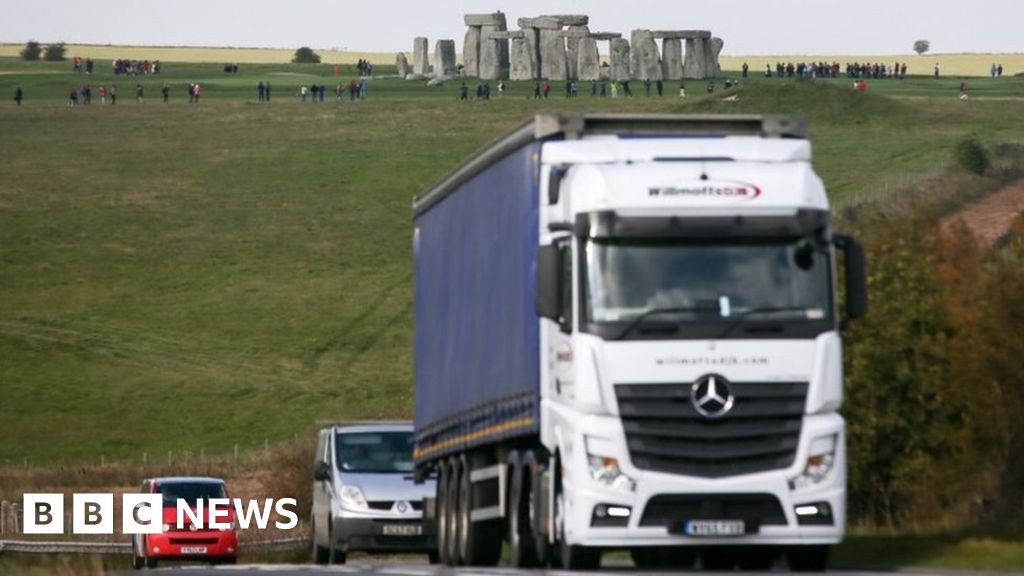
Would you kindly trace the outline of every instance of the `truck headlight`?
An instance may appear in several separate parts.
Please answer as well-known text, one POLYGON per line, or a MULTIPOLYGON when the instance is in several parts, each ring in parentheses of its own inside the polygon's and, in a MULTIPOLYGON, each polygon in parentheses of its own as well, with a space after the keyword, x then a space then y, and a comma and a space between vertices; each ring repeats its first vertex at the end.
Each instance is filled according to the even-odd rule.
POLYGON ((363 494, 359 488, 355 486, 346 486, 342 487, 340 494, 341 505, 346 508, 357 510, 369 510, 368 504, 363 494))
POLYGON ((794 490, 808 487, 819 483, 826 479, 834 466, 836 452, 838 444, 838 435, 834 434, 817 438, 811 443, 803 472, 797 477, 790 481, 790 488, 794 490))
POLYGON ((592 437, 585 437, 588 465, 590 476, 595 482, 611 488, 631 491, 635 490, 635 482, 621 471, 619 464, 616 458, 604 455, 612 452, 610 442, 604 439, 592 437))

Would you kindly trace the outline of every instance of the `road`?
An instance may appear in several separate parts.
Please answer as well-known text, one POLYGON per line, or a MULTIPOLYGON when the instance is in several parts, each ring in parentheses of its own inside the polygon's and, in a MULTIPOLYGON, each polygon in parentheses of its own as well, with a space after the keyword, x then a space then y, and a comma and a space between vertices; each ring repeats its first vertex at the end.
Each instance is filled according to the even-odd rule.
MULTIPOLYGON (((556 570, 518 570, 510 568, 467 568, 451 569, 434 565, 407 563, 388 563, 358 562, 337 566, 291 565, 243 565, 214 567, 169 565, 155 570, 118 572, 118 576, 141 575, 226 576, 237 574, 265 574, 277 576, 306 576, 316 574, 357 574, 371 576, 514 576, 518 574, 572 576, 578 576, 606 574, 610 572, 622 575, 639 574, 646 576, 677 576, 682 572, 688 572, 694 575, 715 573, 696 570, 676 571, 636 570, 626 561, 619 563, 605 562, 600 571, 583 572, 556 570)), ((913 576, 981 576, 980 572, 937 570, 913 570, 913 576)), ((828 572, 837 576, 884 576, 887 572, 877 571, 855 571, 836 570, 828 572)), ((777 569, 775 572, 734 572, 718 574, 741 574, 745 576, 775 576, 786 572, 777 569)))

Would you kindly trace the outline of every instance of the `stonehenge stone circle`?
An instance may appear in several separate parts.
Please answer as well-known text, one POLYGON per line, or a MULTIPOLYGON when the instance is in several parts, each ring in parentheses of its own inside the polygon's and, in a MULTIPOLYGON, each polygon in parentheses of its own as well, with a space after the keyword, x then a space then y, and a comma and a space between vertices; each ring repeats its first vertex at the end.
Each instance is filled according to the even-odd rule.
POLYGON ((414 39, 413 74, 427 76, 430 72, 428 57, 428 39, 425 37, 418 37, 414 39))
POLYGON ((409 67, 408 60, 404 52, 400 52, 396 54, 396 64, 397 72, 400 78, 405 78, 406 75, 409 74, 409 67))
MULTIPOLYGON (((499 11, 488 14, 463 14, 467 28, 462 49, 463 75, 489 80, 507 79, 522 80, 547 79, 553 81, 610 79, 614 81, 700 79, 718 76, 721 70, 718 62, 725 43, 707 30, 633 30, 629 41, 617 33, 589 31, 589 16, 581 14, 550 14, 517 19, 520 30, 509 31, 506 14, 499 11), (609 61, 603 64, 598 45, 602 41, 608 41, 609 61)), ((433 73, 429 63, 427 38, 419 37, 414 40, 414 50, 411 71, 405 54, 396 54, 398 72, 408 78, 446 77, 456 74, 454 40, 439 40, 435 47, 435 65, 433 73)))

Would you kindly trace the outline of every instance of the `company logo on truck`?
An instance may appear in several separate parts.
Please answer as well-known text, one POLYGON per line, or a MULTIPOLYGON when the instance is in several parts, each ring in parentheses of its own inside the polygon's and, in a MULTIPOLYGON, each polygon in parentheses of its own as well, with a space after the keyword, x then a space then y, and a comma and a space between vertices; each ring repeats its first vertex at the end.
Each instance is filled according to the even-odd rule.
POLYGON ((742 200, 752 200, 760 196, 762 192, 761 188, 755 185, 741 182, 724 182, 702 182, 675 186, 655 187, 649 188, 649 197, 685 197, 708 198, 722 198, 742 200))
POLYGON ((695 410, 701 415, 711 419, 719 418, 725 416, 733 407, 735 400, 728 381, 719 375, 711 374, 702 377, 695 381, 691 389, 691 402, 695 410))

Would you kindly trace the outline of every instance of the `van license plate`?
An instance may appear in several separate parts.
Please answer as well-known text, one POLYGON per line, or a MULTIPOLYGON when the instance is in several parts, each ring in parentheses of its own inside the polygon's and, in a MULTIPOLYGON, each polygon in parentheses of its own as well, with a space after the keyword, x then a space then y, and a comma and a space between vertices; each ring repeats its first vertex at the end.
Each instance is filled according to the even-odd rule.
POLYGON ((414 524, 385 524, 383 527, 383 535, 388 536, 417 536, 422 535, 422 525, 414 524))
POLYGON ((745 522, 742 520, 692 520, 684 522, 684 533, 689 536, 704 537, 729 536, 741 536, 745 534, 745 522))
POLYGON ((207 554, 207 547, 203 546, 182 546, 181 551, 182 554, 207 554))

